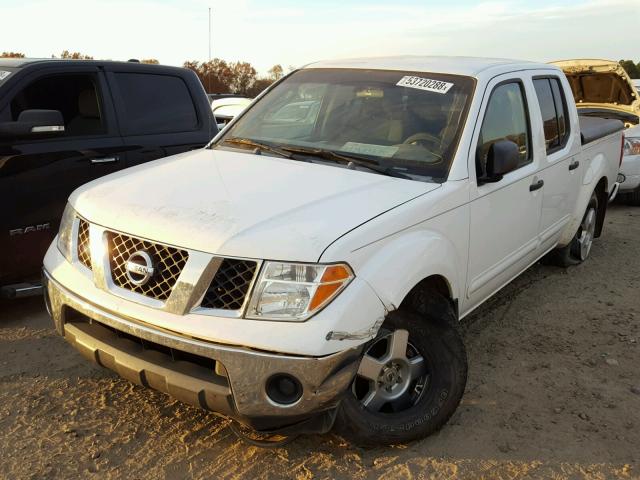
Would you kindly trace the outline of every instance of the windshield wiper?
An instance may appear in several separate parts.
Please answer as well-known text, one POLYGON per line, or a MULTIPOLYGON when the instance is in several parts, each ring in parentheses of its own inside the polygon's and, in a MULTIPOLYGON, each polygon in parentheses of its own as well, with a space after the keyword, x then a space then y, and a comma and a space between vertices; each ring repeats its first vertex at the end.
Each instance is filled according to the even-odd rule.
POLYGON ((377 161, 369 158, 348 154, 338 153, 331 150, 312 148, 293 146, 282 146, 281 149, 287 152, 295 153, 312 156, 332 161, 362 166, 363 167, 381 174, 394 177, 406 179, 412 179, 411 177, 402 173, 395 171, 393 168, 381 166, 377 161))
POLYGON ((283 149, 264 143, 258 142, 247 138, 233 137, 230 138, 226 139, 222 142, 223 144, 228 143, 234 145, 245 145, 243 146, 253 147, 257 151, 254 153, 260 154, 261 151, 266 151, 287 158, 292 159, 292 153, 283 149))

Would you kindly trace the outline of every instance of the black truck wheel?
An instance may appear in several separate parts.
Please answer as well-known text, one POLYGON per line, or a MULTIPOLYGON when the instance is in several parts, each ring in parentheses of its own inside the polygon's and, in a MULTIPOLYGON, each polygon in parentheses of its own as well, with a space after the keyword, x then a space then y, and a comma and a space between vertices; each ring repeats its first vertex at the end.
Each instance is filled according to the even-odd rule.
POLYGON ((456 325, 457 320, 449 307, 445 318, 399 310, 390 313, 376 338, 367 346, 351 391, 342 402, 338 415, 338 426, 348 438, 365 445, 402 443, 428 436, 444 425, 457 408, 465 389, 467 374, 467 361, 465 348, 456 325))

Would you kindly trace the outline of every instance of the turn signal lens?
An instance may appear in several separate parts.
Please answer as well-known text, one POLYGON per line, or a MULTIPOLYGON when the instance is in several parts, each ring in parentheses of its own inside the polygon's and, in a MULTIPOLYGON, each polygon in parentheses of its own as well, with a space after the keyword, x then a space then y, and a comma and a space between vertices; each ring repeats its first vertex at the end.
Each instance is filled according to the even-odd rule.
POLYGON ((348 281, 351 277, 350 273, 343 265, 334 265, 326 268, 322 276, 321 282, 322 284, 318 286, 314 295, 309 305, 309 310, 311 311, 315 310, 327 302, 342 286, 344 282, 348 281))
POLYGON ((246 317, 256 319, 290 321, 301 321, 305 320, 333 300, 348 284, 355 277, 347 264, 326 265, 272 262, 265 262, 250 301, 246 317))

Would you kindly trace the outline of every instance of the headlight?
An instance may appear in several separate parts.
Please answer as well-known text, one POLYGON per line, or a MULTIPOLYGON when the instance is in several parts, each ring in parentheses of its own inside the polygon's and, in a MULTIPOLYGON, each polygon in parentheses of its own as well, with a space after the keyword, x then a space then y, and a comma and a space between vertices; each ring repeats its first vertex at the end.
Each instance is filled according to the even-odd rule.
POLYGON ((625 138, 624 147, 624 152, 623 152, 625 156, 630 155, 640 155, 640 138, 625 138))
POLYGON ((64 257, 70 262, 72 261, 72 251, 73 237, 72 233, 74 220, 76 215, 75 210, 67 202, 61 221, 59 229, 57 247, 64 257))
POLYGON ((265 262, 259 278, 253 291, 246 317, 256 319, 291 321, 301 321, 305 320, 333 300, 348 284, 355 277, 349 266, 345 264, 338 264, 328 265, 270 262, 265 262))

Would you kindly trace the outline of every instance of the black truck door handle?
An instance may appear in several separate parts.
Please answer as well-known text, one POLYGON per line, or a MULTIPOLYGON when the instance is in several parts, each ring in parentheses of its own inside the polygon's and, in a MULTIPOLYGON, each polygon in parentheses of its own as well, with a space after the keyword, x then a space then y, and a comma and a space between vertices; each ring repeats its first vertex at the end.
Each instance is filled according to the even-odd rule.
POLYGON ((581 163, 577 160, 573 162, 569 165, 569 171, 571 171, 577 169, 581 163))
POLYGON ((91 163, 93 164, 97 164, 112 163, 117 162, 119 158, 116 156, 112 156, 114 157, 109 157, 95 158, 91 159, 91 163))
POLYGON ((544 180, 541 179, 535 183, 530 185, 529 190, 532 192, 537 190, 543 187, 544 183, 544 180))

